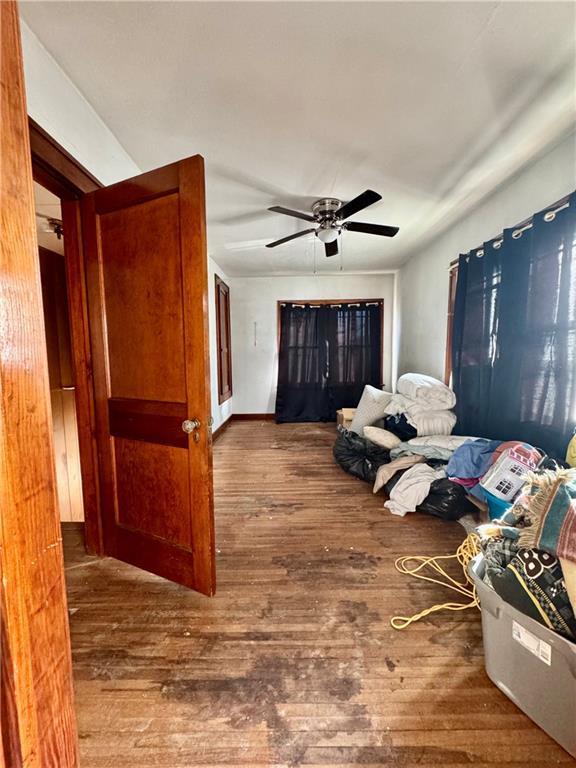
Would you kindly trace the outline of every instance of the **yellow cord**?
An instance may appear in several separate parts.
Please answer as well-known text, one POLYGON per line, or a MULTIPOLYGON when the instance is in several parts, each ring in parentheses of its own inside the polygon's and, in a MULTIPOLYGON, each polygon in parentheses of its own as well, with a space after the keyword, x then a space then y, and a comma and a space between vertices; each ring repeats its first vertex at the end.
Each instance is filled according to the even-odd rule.
POLYGON ((392 617, 390 622, 393 628, 400 630, 421 619, 437 611, 448 610, 458 611, 479 606, 474 584, 468 574, 467 567, 470 561, 480 553, 479 538, 477 534, 471 532, 459 547, 454 555, 433 557, 419 556, 405 556, 398 558, 395 562, 396 569, 401 573, 444 586, 468 598, 469 602, 464 603, 450 602, 434 605, 410 617, 398 616, 392 617), (458 582, 445 571, 440 562, 456 559, 462 567, 464 576, 464 582, 458 582), (422 574, 421 571, 426 567, 430 568, 439 578, 422 574))

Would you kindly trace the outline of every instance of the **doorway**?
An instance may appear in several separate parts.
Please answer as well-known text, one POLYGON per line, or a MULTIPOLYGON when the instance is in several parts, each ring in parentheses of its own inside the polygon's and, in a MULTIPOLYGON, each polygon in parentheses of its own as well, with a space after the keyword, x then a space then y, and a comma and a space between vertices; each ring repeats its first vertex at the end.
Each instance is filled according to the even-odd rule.
POLYGON ((62 225, 61 200, 35 181, 34 192, 45 332, 49 375, 54 455, 58 504, 60 522, 80 524, 84 521, 82 483, 75 395, 68 299, 66 284, 65 247, 62 225))

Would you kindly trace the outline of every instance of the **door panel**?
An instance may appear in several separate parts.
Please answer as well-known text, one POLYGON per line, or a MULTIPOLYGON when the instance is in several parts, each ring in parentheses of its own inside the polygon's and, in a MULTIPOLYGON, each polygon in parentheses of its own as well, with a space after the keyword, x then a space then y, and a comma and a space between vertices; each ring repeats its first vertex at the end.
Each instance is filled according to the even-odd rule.
POLYGON ((100 456, 104 553, 211 595, 215 587, 212 485, 207 318, 207 290, 203 160, 198 156, 88 194, 82 201, 82 225, 85 251, 96 398, 97 439, 100 456), (200 423, 190 434, 182 430, 184 421, 200 423))
POLYGON ((114 438, 114 449, 118 504, 118 524, 134 531, 140 531, 146 534, 190 550, 191 534, 190 516, 181 512, 190 508, 190 493, 187 449, 122 438, 114 438), (162 499, 163 515, 158 516, 158 499, 162 499))
POLYGON ((186 394, 181 252, 179 246, 179 224, 178 193, 99 215, 101 249, 104 254, 103 269, 105 307, 108 335, 108 354, 111 396, 162 401, 186 401, 186 394), (167 259, 149 257, 161 242, 163 251, 174 256, 167 259))

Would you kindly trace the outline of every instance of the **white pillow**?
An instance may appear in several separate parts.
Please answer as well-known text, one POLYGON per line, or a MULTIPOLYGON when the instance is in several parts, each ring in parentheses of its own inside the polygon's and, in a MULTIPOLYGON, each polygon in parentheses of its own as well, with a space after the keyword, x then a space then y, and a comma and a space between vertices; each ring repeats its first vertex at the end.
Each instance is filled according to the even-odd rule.
POLYGON ((385 392, 370 385, 366 385, 359 403, 353 420, 350 429, 360 435, 363 435, 363 430, 365 426, 373 425, 377 421, 385 416, 385 410, 387 405, 392 397, 392 393, 385 392))
POLYGON ((386 449, 392 449, 399 445, 401 441, 400 438, 390 431, 373 426, 365 426, 363 432, 364 437, 377 445, 386 449))

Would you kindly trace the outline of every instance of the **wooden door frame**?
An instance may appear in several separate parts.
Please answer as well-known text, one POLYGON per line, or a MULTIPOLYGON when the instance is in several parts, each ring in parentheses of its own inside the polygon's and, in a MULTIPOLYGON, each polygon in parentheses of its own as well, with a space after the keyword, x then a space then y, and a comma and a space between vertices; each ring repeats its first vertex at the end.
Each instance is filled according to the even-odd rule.
POLYGON ((102 530, 98 466, 98 455, 95 434, 95 396, 92 367, 92 355, 88 319, 87 288, 81 230, 80 206, 79 201, 84 194, 102 188, 102 184, 33 120, 28 118, 33 176, 34 180, 61 199, 67 289, 68 297, 73 366, 85 521, 85 545, 89 553, 103 555, 102 530))
POLYGON ((232 369, 231 330, 230 307, 230 289, 227 283, 217 274, 215 274, 215 316, 217 347, 217 370, 218 392, 218 404, 221 405, 233 396, 232 369), (221 291, 225 292, 227 296, 226 307, 226 315, 225 319, 227 340, 228 391, 223 395, 222 377, 221 342, 222 331, 221 326, 221 315, 222 311, 221 307, 220 298, 221 291))
POLYGON ((0 5, 0 216, 3 225, 0 246, 0 290, 2 305, 2 331, 0 335, 0 547, 0 657, 2 681, 0 687, 0 767, 5 768, 78 768, 78 748, 62 544, 56 495, 47 356, 42 308, 40 269, 35 219, 30 146, 27 125, 24 79, 18 7, 14 0, 5 0, 0 5))

